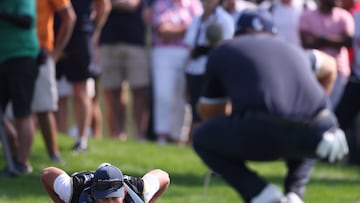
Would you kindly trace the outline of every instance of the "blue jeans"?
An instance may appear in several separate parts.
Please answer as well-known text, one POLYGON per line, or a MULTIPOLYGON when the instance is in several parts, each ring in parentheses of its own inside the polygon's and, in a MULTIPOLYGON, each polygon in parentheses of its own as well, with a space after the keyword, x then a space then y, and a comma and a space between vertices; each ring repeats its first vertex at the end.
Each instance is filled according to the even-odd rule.
POLYGON ((280 159, 285 159, 288 169, 288 173, 285 179, 285 192, 295 192, 301 197, 303 194, 305 186, 309 179, 314 163, 315 152, 317 145, 321 139, 324 132, 337 126, 337 121, 335 116, 329 111, 330 113, 305 126, 274 122, 255 117, 231 116, 219 116, 205 122, 194 130, 193 145, 194 149, 204 162, 214 171, 221 175, 242 197, 247 202, 262 191, 268 183, 247 167, 245 161, 270 161, 280 159))

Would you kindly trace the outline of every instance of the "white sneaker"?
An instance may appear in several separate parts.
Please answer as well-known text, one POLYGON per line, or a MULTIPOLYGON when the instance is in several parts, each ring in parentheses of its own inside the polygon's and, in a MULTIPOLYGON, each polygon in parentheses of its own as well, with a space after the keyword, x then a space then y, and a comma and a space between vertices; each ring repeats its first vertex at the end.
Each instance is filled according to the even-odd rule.
POLYGON ((288 192, 290 193, 287 193, 283 200, 280 202, 285 203, 304 203, 304 202, 297 194, 293 192, 288 192))
POLYGON ((283 195, 281 191, 275 185, 269 184, 255 197, 249 202, 254 203, 279 203, 282 199, 283 195))

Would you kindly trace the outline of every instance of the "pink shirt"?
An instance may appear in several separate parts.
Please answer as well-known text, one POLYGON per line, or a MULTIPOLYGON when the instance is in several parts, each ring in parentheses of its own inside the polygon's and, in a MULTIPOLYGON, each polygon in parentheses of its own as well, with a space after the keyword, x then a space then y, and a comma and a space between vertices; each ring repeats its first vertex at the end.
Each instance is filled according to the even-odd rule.
MULTIPOLYGON (((346 33, 353 36, 354 32, 354 20, 351 14, 347 11, 338 7, 334 7, 330 15, 325 15, 318 10, 310 11, 305 11, 302 15, 300 19, 300 30, 307 31, 317 36, 338 37, 346 33)), ((348 57, 348 53, 346 47, 338 48, 329 47, 321 50, 336 58, 338 70, 342 75, 349 76, 350 74, 350 67, 348 57)))
MULTIPOLYGON (((153 14, 152 25, 154 28, 165 22, 169 22, 176 25, 186 25, 188 26, 191 22, 194 16, 200 15, 203 11, 202 5, 199 0, 181 0, 178 2, 174 0, 155 0, 153 6, 153 14)), ((183 37, 180 37, 170 42, 164 42, 159 35, 158 37, 157 32, 153 32, 153 45, 161 45, 184 46, 183 37)))

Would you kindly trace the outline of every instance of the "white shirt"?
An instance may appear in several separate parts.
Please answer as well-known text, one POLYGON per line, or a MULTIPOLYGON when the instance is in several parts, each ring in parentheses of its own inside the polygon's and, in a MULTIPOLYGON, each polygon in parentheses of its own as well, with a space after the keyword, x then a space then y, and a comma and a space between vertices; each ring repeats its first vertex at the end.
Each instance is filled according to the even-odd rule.
MULTIPOLYGON (((201 16, 196 16, 193 20, 186 33, 184 39, 184 43, 189 47, 187 48, 192 49, 198 45, 204 46, 208 46, 209 44, 206 38, 206 27, 211 23, 215 21, 219 23, 222 27, 223 35, 223 40, 233 38, 235 30, 235 24, 233 19, 231 15, 224 10, 221 6, 218 6, 213 14, 209 16, 209 18, 205 21, 201 21, 201 16), (196 40, 197 34, 199 30, 200 25, 200 30, 199 35, 197 41, 196 40)), ((205 73, 205 68, 207 60, 207 56, 202 56, 196 59, 191 59, 187 66, 185 70, 188 74, 200 75, 205 73)))

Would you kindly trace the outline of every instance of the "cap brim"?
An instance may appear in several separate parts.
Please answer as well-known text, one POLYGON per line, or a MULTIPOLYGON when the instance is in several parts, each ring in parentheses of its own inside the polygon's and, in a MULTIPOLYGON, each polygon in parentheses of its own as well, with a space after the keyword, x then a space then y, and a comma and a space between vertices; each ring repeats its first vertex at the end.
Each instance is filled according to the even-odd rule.
POLYGON ((94 193, 94 194, 96 198, 96 199, 100 199, 116 197, 124 197, 125 194, 124 187, 123 185, 121 188, 117 189, 112 189, 100 191, 95 190, 94 193))

